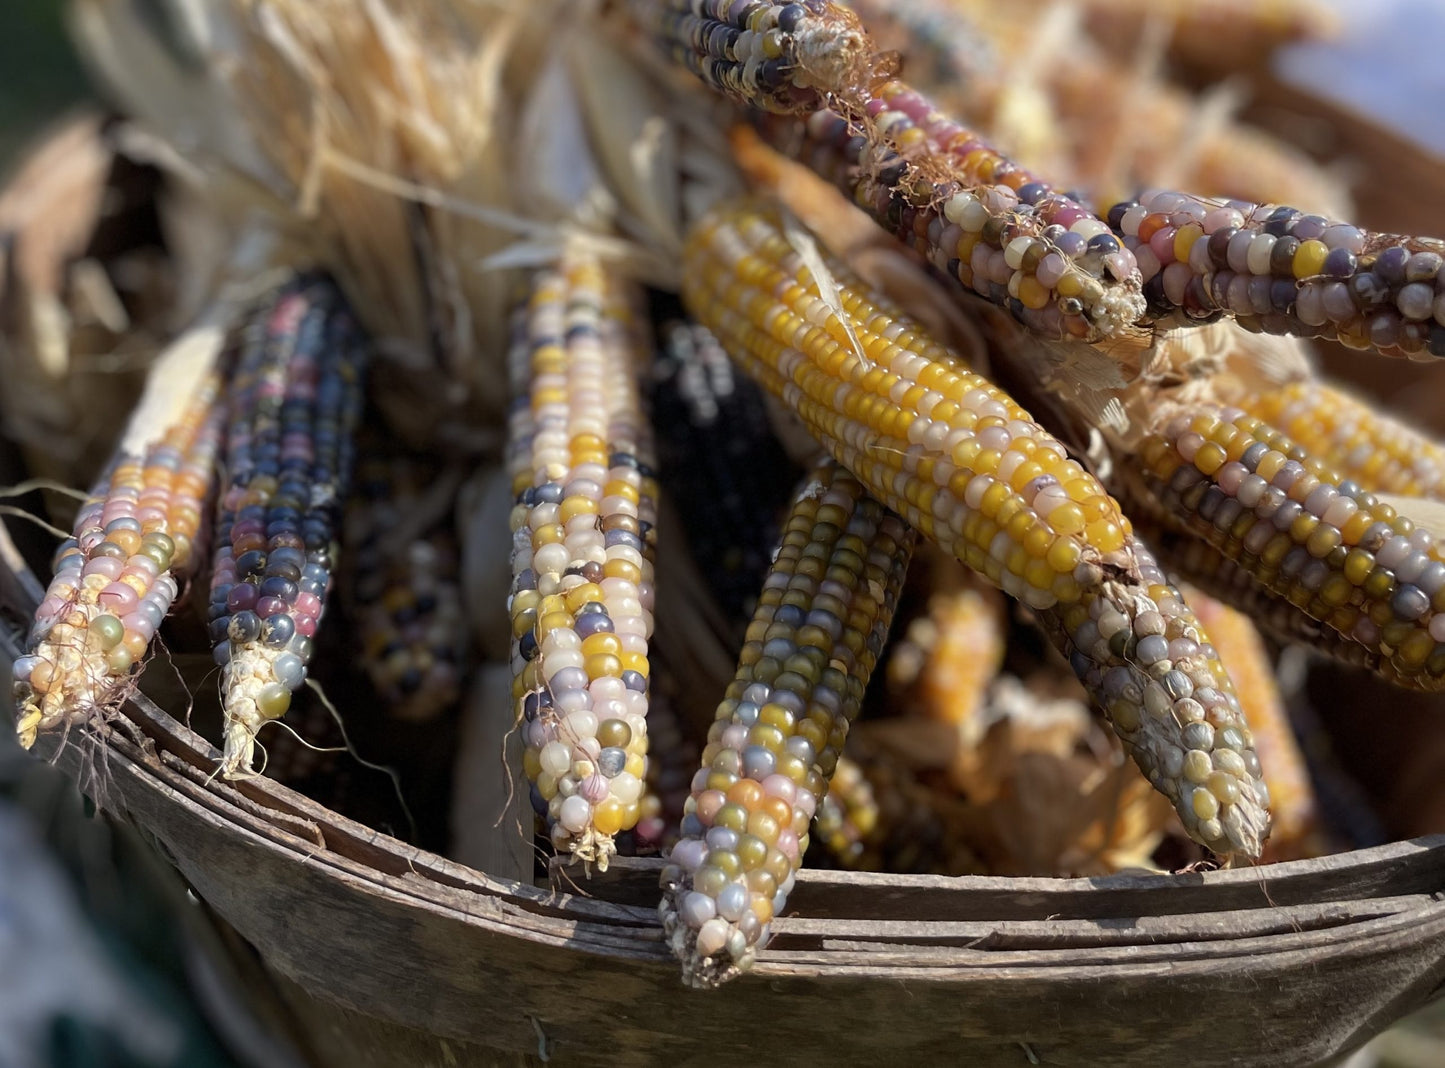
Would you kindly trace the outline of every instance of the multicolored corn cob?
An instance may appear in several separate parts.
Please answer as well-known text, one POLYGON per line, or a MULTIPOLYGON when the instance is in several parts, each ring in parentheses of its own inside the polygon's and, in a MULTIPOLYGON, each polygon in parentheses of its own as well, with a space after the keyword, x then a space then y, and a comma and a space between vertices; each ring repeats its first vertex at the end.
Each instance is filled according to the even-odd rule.
MULTIPOLYGON (((928 339, 905 315, 862 287, 842 266, 826 259, 839 312, 823 301, 819 284, 768 211, 746 202, 717 210, 698 224, 687 245, 684 299, 746 371, 785 401, 831 454, 916 528, 1009 594, 1059 622, 1051 631, 1068 653, 1082 651, 1074 666, 1152 782, 1176 803, 1187 828, 1216 852, 1256 854, 1267 831, 1266 800, 1249 747, 1227 677, 1207 652, 1200 629, 1136 539, 1113 498, 1007 395, 965 368, 957 356, 928 339), (1144 705, 1166 711, 1196 688, 1205 688, 1217 725, 1237 727, 1218 742, 1248 789, 1209 816, 1176 765, 1186 751, 1177 737, 1190 718, 1142 717, 1144 705), (1142 641, 1154 667, 1171 679, 1166 689, 1134 661, 1119 658, 1142 641), (1176 637, 1187 643, 1168 656, 1176 637)), ((1194 699, 1184 710, 1204 716, 1205 703, 1194 699)))
POLYGON ((511 612, 515 701, 524 724, 525 770, 533 786, 532 799, 557 849, 605 869, 615 847, 613 836, 636 825, 641 815, 647 745, 648 639, 652 630, 654 528, 657 512, 653 448, 639 388, 652 351, 640 334, 634 296, 594 257, 579 253, 567 256, 559 270, 537 274, 526 316, 516 320, 510 366, 513 399, 507 456, 514 489, 511 612))
POLYGON ((1203 403, 1163 407, 1139 447, 1143 488, 1158 512, 1203 538, 1269 590, 1380 658, 1378 672, 1400 685, 1429 690, 1445 688, 1445 551, 1432 534, 1310 455, 1268 424, 1233 407, 1203 403))
POLYGON ((459 699, 468 640, 459 579, 459 550, 445 515, 418 515, 429 480, 435 477, 435 463, 413 456, 393 454, 364 457, 356 471, 356 498, 346 515, 346 540, 351 563, 353 604, 365 668, 389 715, 414 722, 431 721, 459 699))
POLYGON ((1272 833, 1266 848, 1266 858, 1277 860, 1317 855, 1318 812, 1309 772, 1287 714, 1274 669, 1259 633, 1247 615, 1194 589, 1187 589, 1185 599, 1207 629, 1220 660, 1225 663, 1249 722, 1271 801, 1272 833))
POLYGON ((887 633, 915 537, 903 522, 870 497, 858 481, 828 460, 811 472, 786 521, 781 545, 769 572, 740 657, 737 674, 717 712, 677 843, 661 876, 665 897, 659 909, 670 946, 683 963, 683 981, 699 987, 713 986, 749 967, 768 937, 770 920, 783 908, 806 847, 809 824, 823 796, 887 633))
POLYGON ((1114 729, 1152 785, 1171 800, 1189 836, 1220 855, 1242 854, 1257 858, 1269 831, 1269 797, 1250 730, 1225 668, 1194 614, 1143 545, 1131 538, 1134 569, 1107 578, 1079 603, 1040 613, 1040 623, 1056 638, 1092 699, 1107 713, 1114 729))
POLYGON ((1445 447, 1424 433, 1379 412, 1376 408, 1342 389, 1319 381, 1300 381, 1269 391, 1248 393, 1236 401, 1243 410, 1286 433, 1295 444, 1368 490, 1445 500, 1445 447))
POLYGON ((759 124, 766 138, 838 186, 883 227, 919 253, 940 276, 1008 310, 1031 331, 1047 337, 1098 340, 1127 332, 1146 310, 1134 254, 1085 205, 1051 187, 989 146, 984 138, 937 111, 926 97, 897 80, 873 89, 852 115, 829 109, 813 113, 802 127, 770 119, 759 124))
POLYGON ((245 339, 231 387, 225 458, 230 481, 219 501, 209 612, 215 659, 220 667, 224 718, 223 775, 229 778, 251 775, 256 733, 265 723, 286 713, 293 693, 305 681, 315 633, 332 584, 338 531, 352 466, 354 434, 360 418, 367 346, 339 291, 328 279, 302 277, 277 292, 257 317, 245 339))
POLYGON ((1129 525, 1101 484, 1002 391, 968 369, 957 355, 932 341, 892 303, 868 290, 837 261, 825 257, 841 305, 831 308, 799 251, 790 244, 776 211, 748 200, 717 209, 695 227, 688 242, 683 290, 686 302, 747 372, 791 407, 825 447, 916 528, 992 582, 1037 609, 1078 600, 1082 587, 1095 583, 1102 563, 1123 549, 1129 525))
POLYGON ((31 652, 14 663, 17 734, 22 747, 30 748, 39 731, 68 727, 102 713, 118 699, 134 665, 140 663, 184 580, 197 565, 196 540, 213 483, 224 412, 220 397, 224 333, 218 320, 204 322, 167 349, 152 366, 145 392, 109 465, 76 517, 73 536, 62 542, 55 553, 55 574, 37 611, 30 635, 31 652))
POLYGON ((712 334, 699 324, 676 321, 660 329, 660 349, 653 376, 652 413, 658 436, 663 488, 678 505, 691 555, 705 565, 701 571, 726 619, 739 621, 739 634, 752 609, 776 539, 779 514, 800 474, 771 429, 761 389, 737 370, 712 334))
POLYGON ((1197 322, 1230 313, 1248 330, 1335 339, 1349 347, 1411 358, 1445 356, 1445 293, 1445 242, 1432 238, 1378 234, 1289 207, 1213 200, 1184 193, 1151 190, 1136 201, 1118 203, 1107 213, 1110 224, 1137 258, 1151 317, 1160 324, 1197 322))
POLYGON ((818 807, 814 820, 813 833, 839 864, 846 868, 861 867, 868 849, 868 841, 879 825, 879 806, 870 781, 859 764, 845 754, 840 756, 826 792, 818 807))
POLYGON ((780 2, 773 0, 629 0, 629 8, 635 21, 673 61, 691 71, 708 86, 744 104, 774 112, 795 113, 819 108, 833 94, 858 92, 866 86, 871 74, 872 46, 854 14, 845 7, 823 0, 780 2))
POLYGON ((678 713, 675 702, 681 682, 655 658, 648 715, 649 753, 646 771, 646 788, 641 805, 642 813, 635 830, 639 850, 651 852, 669 849, 675 843, 700 755, 699 747, 689 735, 678 713))

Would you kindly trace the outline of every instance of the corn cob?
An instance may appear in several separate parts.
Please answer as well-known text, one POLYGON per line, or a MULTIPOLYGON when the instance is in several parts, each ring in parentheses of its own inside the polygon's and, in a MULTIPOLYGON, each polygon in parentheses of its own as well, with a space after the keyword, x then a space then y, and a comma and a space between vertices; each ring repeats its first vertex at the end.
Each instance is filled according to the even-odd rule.
POLYGON ((694 227, 685 256, 684 299, 747 372, 790 405, 818 439, 876 495, 928 537, 1007 592, 1037 608, 1079 599, 1082 586, 1096 581, 1102 563, 1122 550, 1129 525, 1103 487, 1001 390, 967 369, 955 354, 933 342, 887 300, 865 290, 837 261, 827 261, 838 287, 839 314, 819 296, 818 283, 784 236, 776 213, 748 201, 717 210, 694 227))
POLYGON ((668 850, 676 841, 691 783, 700 755, 698 747, 686 731, 675 704, 679 681, 654 658, 655 668, 652 680, 648 720, 650 753, 646 770, 646 788, 641 805, 642 814, 635 830, 640 851, 668 850))
POLYGON ((30 631, 31 652, 14 663, 17 734, 21 745, 29 749, 39 732, 83 722, 118 700, 134 666, 140 663, 185 578, 197 567, 196 543, 206 499, 212 489, 224 407, 219 401, 223 334, 213 316, 168 348, 153 364, 144 394, 109 465, 76 517, 73 536, 60 543, 54 558, 54 574, 30 631))
POLYGON ((647 743, 646 719, 657 491, 650 438, 638 384, 650 352, 638 335, 630 299, 596 259, 580 254, 568 257, 561 270, 540 273, 535 279, 526 320, 517 319, 511 358, 512 405, 508 466, 513 476, 511 617, 513 638, 514 700, 524 724, 525 769, 555 847, 605 871, 617 833, 634 828, 641 815, 647 743))
POLYGON ((1150 191, 1135 201, 1116 204, 1107 215, 1111 224, 1137 258, 1151 317, 1161 325, 1195 322, 1230 314, 1249 330, 1335 339, 1348 347, 1413 358, 1445 355, 1445 296, 1437 299, 1436 286, 1445 284, 1445 242, 1436 239, 1372 233, 1289 207, 1214 200, 1183 193, 1150 191))
POLYGON ((1167 711, 1196 685, 1208 690, 1208 709, 1221 726, 1234 725, 1239 712, 1227 679, 1201 645, 1200 629, 1135 539, 1112 497, 1061 446, 1000 391, 962 366, 957 356, 930 341, 902 314, 865 290, 840 266, 829 262, 842 318, 809 291, 818 285, 768 213, 746 203, 716 212, 697 225, 687 245, 684 298, 743 367, 790 406, 834 457, 916 528, 1010 594, 1062 621, 1051 633, 1071 654, 1084 647, 1074 665, 1151 781, 1176 803, 1186 826, 1211 850, 1256 854, 1267 829, 1264 795, 1247 741, 1221 731, 1218 746, 1245 770, 1239 801, 1206 818, 1191 783, 1180 780, 1174 757, 1184 754, 1177 737, 1190 719, 1139 715, 1143 702, 1167 711), (1130 649, 1142 640, 1162 674, 1181 661, 1166 690, 1131 661, 1123 663, 1110 641, 1130 649), (1187 642, 1173 658, 1165 654, 1175 637, 1187 642), (1131 620, 1142 630, 1123 634, 1131 620), (1097 636, 1101 619, 1109 640, 1097 636))
POLYGON ((711 88, 742 103, 768 111, 788 113, 816 110, 833 94, 857 92, 868 83, 871 72, 872 46, 852 12, 827 0, 803 0, 779 3, 774 0, 630 0, 629 7, 635 21, 673 61, 689 70, 711 88))
POLYGON ((1040 622, 1057 640, 1092 699, 1108 714, 1114 729, 1152 785, 1171 800, 1189 836, 1217 853, 1258 856, 1269 831, 1269 796, 1249 728, 1223 665, 1191 610, 1143 545, 1133 541, 1133 572, 1110 576, 1079 603, 1040 613, 1040 622))
POLYGON ((770 921, 784 906, 806 847, 809 824, 823 796, 887 632, 915 537, 904 523, 867 495, 863 486, 829 460, 812 471, 786 520, 782 541, 749 629, 736 675, 718 709, 682 825, 682 836, 661 876, 665 894, 660 910, 670 945, 683 964, 683 980, 693 986, 712 986, 747 968, 768 937, 770 921))
POLYGON ((770 428, 760 388, 738 372, 710 332, 695 323, 673 322, 662 327, 659 357, 655 366, 652 405, 659 441, 663 488, 679 506, 693 559, 707 563, 703 570, 716 602, 728 620, 747 621, 777 536, 778 514, 800 474, 770 428))
POLYGON ((1416 689, 1440 689, 1445 683, 1445 555, 1433 535, 1307 453, 1268 424, 1235 408, 1202 403, 1164 406, 1139 447, 1143 488, 1154 507, 1237 563, 1261 585, 1379 658, 1377 671, 1393 682, 1416 689))
POLYGON ((920 715, 970 731, 985 701, 986 693, 1003 662, 1005 630, 1000 601, 992 591, 967 587, 935 595, 930 600, 927 613, 911 622, 889 665, 889 679, 911 691, 904 701, 915 704, 920 715), (900 677, 906 672, 913 676, 907 679, 900 677))
POLYGON ((1196 590, 1186 591, 1186 600, 1208 632, 1221 661, 1226 664, 1244 713, 1248 719, 1271 798, 1272 832, 1266 856, 1275 860, 1315 855, 1318 818, 1314 791, 1305 761, 1291 726, 1263 640, 1248 616, 1196 590))
POLYGON ((224 717, 223 776, 234 778, 251 774, 256 731, 288 710, 292 694, 305 680, 316 631, 332 582, 340 512, 350 477, 354 433, 360 418, 366 347, 335 285, 322 278, 300 278, 277 292, 254 322, 242 348, 231 390, 225 454, 230 481, 219 502, 209 610, 214 656, 220 668, 224 717))
POLYGON ((1344 390, 1318 381, 1301 381, 1271 390, 1243 395, 1236 402, 1250 414, 1279 429, 1304 450, 1367 489, 1415 497, 1445 499, 1445 448, 1423 433, 1389 417, 1344 390))
POLYGON ((851 117, 826 108, 812 114, 802 126, 766 119, 759 124, 766 138, 834 183, 874 220, 920 254, 939 276, 1008 310, 1030 330, 1046 337, 1094 340, 1116 336, 1130 328, 1146 311, 1135 257, 1085 205, 1053 188, 990 147, 981 136, 939 113, 924 96, 897 80, 876 87, 851 117))
POLYGON ((879 808, 871 783, 858 763, 845 754, 839 757, 833 777, 815 815, 813 833, 839 864, 846 868, 860 867, 867 853, 869 840, 878 828, 879 808))
POLYGON ((346 517, 346 540, 353 573, 352 591, 365 668, 389 715, 416 722, 434 719, 459 699, 464 657, 468 646, 458 573, 458 548, 449 526, 425 515, 416 520, 427 479, 434 477, 433 465, 418 457, 392 455, 369 457, 361 462, 356 478, 357 498, 346 517))

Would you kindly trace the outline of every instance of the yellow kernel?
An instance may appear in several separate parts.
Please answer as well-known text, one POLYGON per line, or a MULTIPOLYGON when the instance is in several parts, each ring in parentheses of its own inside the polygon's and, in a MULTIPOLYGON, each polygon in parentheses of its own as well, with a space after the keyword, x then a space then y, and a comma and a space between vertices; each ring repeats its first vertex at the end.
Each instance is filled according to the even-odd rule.
POLYGON ((1329 250, 1323 242, 1317 239, 1311 239, 1302 242, 1296 250, 1291 264, 1293 273, 1296 279, 1305 279, 1319 274, 1322 269, 1329 250))
POLYGON ((1049 514, 1047 521, 1052 528, 1060 534, 1071 535, 1077 534, 1085 529, 1085 519, 1083 509, 1075 503, 1057 505, 1049 514))

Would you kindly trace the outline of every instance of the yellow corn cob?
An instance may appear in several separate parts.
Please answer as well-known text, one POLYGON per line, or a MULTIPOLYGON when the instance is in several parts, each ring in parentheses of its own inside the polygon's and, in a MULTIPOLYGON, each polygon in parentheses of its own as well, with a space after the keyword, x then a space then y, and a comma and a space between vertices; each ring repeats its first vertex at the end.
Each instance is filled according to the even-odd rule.
POLYGON ((869 840, 878 826, 879 808, 871 783, 858 763, 845 754, 839 757, 832 779, 816 813, 813 830, 820 842, 839 863, 848 868, 860 867, 867 853, 869 840))
POLYGON ((1003 662, 1005 627, 998 596, 990 590, 967 588, 938 594, 930 600, 927 615, 914 620, 903 639, 905 645, 894 651, 895 662, 911 648, 922 658, 915 682, 916 699, 924 716, 967 730, 978 714, 988 689, 1003 662))
POLYGON ((1248 616, 1195 589, 1186 589, 1186 600, 1207 629, 1220 658, 1226 666, 1249 722, 1271 799, 1273 830, 1265 855, 1276 860, 1312 855, 1316 853, 1317 809, 1315 795, 1306 764, 1288 718, 1271 663, 1257 629, 1248 616))
POLYGON ((793 408, 823 444, 879 497, 934 541, 1007 592, 1036 608, 1076 600, 1107 558, 1122 551, 1129 524, 1099 482, 1066 454, 1066 449, 1002 391, 968 369, 958 356, 937 344, 886 299, 863 288, 837 261, 826 261, 838 284, 836 307, 825 301, 801 253, 790 244, 775 210, 746 200, 714 211, 693 229, 686 252, 684 299, 749 373, 793 408))
POLYGON ((1425 434, 1387 416, 1345 390, 1319 381, 1300 381, 1268 391, 1246 395, 1236 401, 1246 412, 1281 430, 1301 448, 1366 489, 1416 497, 1445 498, 1445 448, 1425 434))
POLYGON ((1187 829, 1215 852, 1256 855, 1267 830, 1267 794, 1231 687, 1197 624, 1142 547, 1135 542, 1117 504, 1059 443, 1013 402, 833 260, 813 259, 831 275, 826 284, 815 277, 773 213, 752 202, 720 208, 697 225, 687 244, 684 299, 746 370, 789 405, 833 456, 906 520, 978 572, 1037 610, 1149 779, 1172 799, 1187 829), (1217 754, 1231 778, 1213 809, 1185 770, 1195 771, 1217 754), (1182 735, 1195 720, 1209 719, 1210 735, 1188 745, 1182 735), (1201 754, 1187 767, 1183 758, 1194 749, 1201 754))
POLYGON ((828 459, 812 469, 785 522, 783 537, 751 621, 735 676, 718 708, 682 823, 682 835, 662 873, 664 929, 689 985, 710 987, 749 967, 768 936, 770 920, 784 907, 808 843, 808 827, 827 787, 888 631, 915 538, 904 523, 867 495, 863 485, 828 459))
POLYGON ((512 570, 513 696, 525 725, 525 770, 535 789, 533 799, 557 848, 605 870, 618 832, 633 828, 641 817, 647 743, 648 640, 652 629, 652 550, 657 494, 649 429, 642 408, 639 379, 648 351, 637 336, 631 294, 593 256, 570 252, 559 269, 536 276, 526 318, 516 331, 511 360, 513 399, 509 462, 514 489, 512 570))

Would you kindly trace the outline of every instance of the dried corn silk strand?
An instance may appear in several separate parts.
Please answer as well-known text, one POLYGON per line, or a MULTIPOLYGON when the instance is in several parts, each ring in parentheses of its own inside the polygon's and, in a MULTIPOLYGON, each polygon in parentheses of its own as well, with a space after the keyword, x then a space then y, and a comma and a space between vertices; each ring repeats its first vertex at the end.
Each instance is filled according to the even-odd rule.
POLYGON ((225 453, 229 482, 219 501, 209 607, 210 632, 221 677, 224 718, 223 776, 235 778, 252 774, 256 732, 268 721, 284 715, 307 675, 315 634, 332 586, 341 513, 352 469, 353 437, 361 415, 363 378, 368 348, 339 292, 328 279, 304 276, 278 291, 256 317, 243 344, 231 390, 225 453))
POLYGON ((1430 690, 1445 688, 1445 551, 1432 533, 1304 451, 1268 424, 1233 407, 1204 404, 1164 406, 1139 448, 1142 482, 1160 509, 1240 565, 1262 585, 1380 659, 1377 672, 1399 685, 1430 690))
POLYGON ((1249 723, 1271 801, 1272 833, 1266 848, 1266 858, 1277 860, 1315 855, 1319 844, 1316 840, 1318 817, 1315 797, 1305 760, 1291 726, 1276 680, 1274 669, 1257 629, 1247 615, 1196 590, 1188 589, 1185 600, 1207 628, 1220 660, 1225 664, 1249 723))
POLYGON ((772 112, 795 113, 820 108, 832 94, 859 92, 871 77, 872 46, 851 10, 827 0, 803 0, 781 3, 768 0, 629 0, 628 6, 634 20, 674 62, 692 72, 709 87, 743 103, 772 112))
POLYGON ((54 576, 37 611, 30 634, 30 652, 14 664, 14 693, 18 711, 17 734, 22 747, 33 746, 38 732, 85 722, 118 700, 134 665, 139 664, 178 593, 180 583, 197 565, 195 542, 213 481, 225 409, 220 400, 221 358, 224 350, 223 311, 217 309, 167 349, 152 366, 144 393, 106 470, 76 516, 73 536, 60 543, 54 558, 54 576))
POLYGON ((454 705, 459 697, 468 640, 459 579, 459 550, 449 525, 423 518, 419 530, 415 518, 435 466, 418 457, 387 455, 363 458, 356 475, 357 497, 346 515, 346 534, 363 664, 389 715, 415 722, 430 721, 454 705))
POLYGON ((257 745, 264 749, 260 770, 266 777, 290 786, 307 784, 321 776, 330 776, 336 773, 340 763, 338 750, 344 748, 345 742, 340 726, 323 702, 305 702, 281 720, 289 729, 276 730, 268 736, 264 744, 258 741, 257 745))
POLYGON ((1445 242, 1432 238, 1379 234, 1289 207, 1214 200, 1189 194, 1156 190, 1114 206, 1108 214, 1110 224, 1137 258, 1151 317, 1161 326, 1206 321, 1228 313, 1252 331, 1336 339, 1347 347, 1418 359, 1445 355, 1445 247, 1445 242))
POLYGON ((641 817, 647 745, 648 640, 652 630, 654 532, 657 493, 652 445, 639 387, 651 352, 639 335, 632 296, 598 260, 581 253, 568 256, 560 269, 536 275, 526 318, 517 322, 510 361, 513 402, 508 464, 513 477, 511 618, 513 638, 514 699, 524 725, 525 771, 533 786, 532 801, 558 850, 604 869, 615 850, 614 835, 634 827, 641 817))
POLYGON ((1371 405, 1343 389, 1319 381, 1301 381, 1267 391, 1246 393, 1236 401, 1246 412, 1283 431, 1300 448, 1369 490, 1406 496, 1445 499, 1445 446, 1401 421, 1380 413, 1371 405))
POLYGON ((907 3, 895 3, 890 0, 847 0, 847 6, 859 15, 879 48, 901 52, 905 75, 912 82, 943 93, 977 113, 987 111, 987 99, 993 96, 1003 79, 1004 61, 988 34, 959 6, 946 0, 911 0, 907 3))
POLYGON ((1003 590, 1038 608, 1079 599, 1082 585, 1096 582, 1101 564, 1121 552, 1129 525, 1103 487, 1001 390, 967 369, 957 355, 934 342, 886 299, 865 289, 840 263, 824 257, 839 291, 837 312, 818 293, 818 280, 786 238, 775 210, 745 200, 714 212, 695 226, 687 248, 683 298, 744 369, 797 413, 819 441, 912 525, 1003 590))
POLYGON ((703 574, 720 609, 729 620, 738 620, 739 633, 751 611, 776 538, 780 511, 801 473, 771 430, 761 389, 735 368, 710 331, 694 322, 672 322, 662 327, 652 395, 653 418, 658 432, 663 489, 677 502, 692 558, 705 562, 703 574))
POLYGON ((1202 626, 1143 545, 1131 539, 1135 566, 1132 572, 1109 576, 1078 603, 1039 613, 1041 623, 1056 638, 1092 699, 1107 715, 1126 748, 1154 787, 1172 801, 1189 837, 1221 855, 1258 856, 1269 831, 1269 792, 1262 777, 1252 735, 1229 678, 1202 626))
POLYGON ((808 826, 825 791, 887 633, 915 535, 831 460, 812 471, 786 520, 782 541, 750 625, 736 675, 718 709, 682 826, 682 835, 661 875, 665 894, 660 910, 669 944, 683 963, 683 981, 698 987, 713 986, 748 968, 768 937, 770 920, 784 907, 807 844, 808 826))

